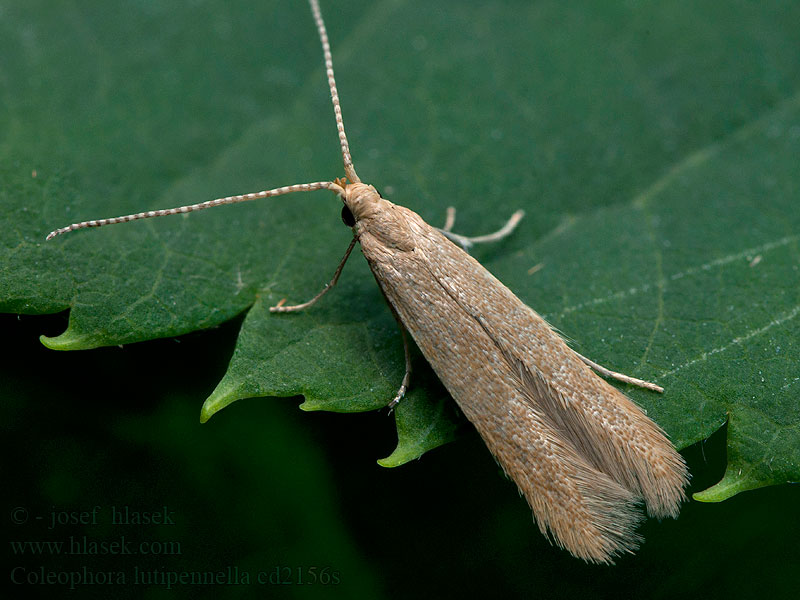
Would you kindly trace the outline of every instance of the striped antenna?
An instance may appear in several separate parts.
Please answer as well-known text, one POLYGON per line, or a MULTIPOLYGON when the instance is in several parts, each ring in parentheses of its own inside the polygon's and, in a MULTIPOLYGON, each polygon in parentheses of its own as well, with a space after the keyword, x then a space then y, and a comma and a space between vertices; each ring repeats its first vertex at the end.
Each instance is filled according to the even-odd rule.
MULTIPOLYGON (((79 229, 97 227, 143 219, 193 212, 221 205, 232 204, 296 192, 328 189, 340 194, 344 194, 344 180, 331 181, 298 184, 257 192, 226 197, 174 208, 147 211, 116 217, 84 221, 54 230, 47 235, 46 240, 50 240, 59 235, 79 229)), ((346 176, 353 183, 361 182, 354 168, 344 127, 339 98, 333 71, 332 56, 326 28, 321 13, 318 0, 309 0, 323 50, 326 73, 330 90, 346 176)))
POLYGON ((346 177, 353 183, 360 183, 360 179, 357 175, 351 158, 349 146, 344 127, 339 97, 334 75, 331 51, 327 32, 321 12, 318 0, 309 0, 314 19, 316 24, 323 51, 326 71, 335 117, 342 153, 346 177))
POLYGON ((315 182, 286 186, 264 191, 220 198, 200 203, 173 208, 148 211, 116 217, 84 221, 57 229, 49 233, 46 238, 48 241, 59 235, 79 229, 97 227, 149 218, 188 213, 226 204, 232 204, 296 192, 329 189, 338 193, 344 193, 343 187, 334 182, 315 182))

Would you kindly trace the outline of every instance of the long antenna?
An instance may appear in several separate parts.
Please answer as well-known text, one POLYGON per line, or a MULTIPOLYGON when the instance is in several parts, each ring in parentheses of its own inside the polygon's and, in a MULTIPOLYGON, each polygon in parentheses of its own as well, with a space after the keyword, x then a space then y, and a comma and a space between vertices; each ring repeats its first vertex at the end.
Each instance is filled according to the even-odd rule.
POLYGON ((297 184, 258 192, 232 196, 211 200, 200 203, 173 208, 148 211, 116 217, 84 221, 54 230, 47 235, 46 240, 50 240, 58 235, 70 232, 79 229, 97 227, 137 220, 193 212, 221 205, 238 203, 258 199, 281 195, 294 192, 311 191, 322 189, 331 189, 338 192, 343 190, 336 182, 315 182, 311 183, 297 184))
MULTIPOLYGON (((46 240, 50 240, 59 235, 79 229, 97 227, 149 218, 188 213, 226 204, 232 204, 296 192, 329 189, 340 194, 344 193, 343 182, 337 180, 333 182, 328 181, 298 184, 257 192, 226 197, 174 208, 146 211, 117 217, 83 221, 54 230, 47 235, 46 240)), ((338 93, 334 76, 331 51, 326 29, 317 0, 309 0, 322 45, 327 78, 329 84, 346 175, 352 183, 360 182, 353 165, 343 123, 338 93)))
POLYGON ((327 32, 321 12, 318 0, 309 0, 314 19, 316 24, 323 51, 326 71, 335 117, 343 158, 345 174, 352 183, 357 183, 361 181, 355 171, 350 152, 348 141, 345 132, 339 98, 333 68, 332 56, 327 32))

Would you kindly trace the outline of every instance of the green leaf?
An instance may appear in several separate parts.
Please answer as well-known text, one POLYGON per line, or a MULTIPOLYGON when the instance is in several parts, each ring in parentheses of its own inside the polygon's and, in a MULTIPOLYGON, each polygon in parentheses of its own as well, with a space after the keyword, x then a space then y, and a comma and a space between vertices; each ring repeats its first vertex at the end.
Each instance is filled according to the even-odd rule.
MULTIPOLYGON (((746 489, 800 479, 800 317, 800 170, 800 65, 797 3, 722 5, 710 1, 668 3, 502 3, 351 2, 324 7, 353 156, 361 177, 433 224, 442 223, 447 205, 458 207, 456 230, 469 236, 495 230, 519 207, 529 214, 511 238, 473 251, 483 264, 573 341, 575 349, 609 367, 663 384, 666 395, 627 389, 682 447, 705 438, 729 418, 729 469, 722 483, 697 498, 716 501, 746 489)), ((203 407, 203 420, 240 397, 305 395, 304 409, 347 412, 379 409, 392 397, 404 372, 401 338, 364 261, 351 259, 336 290, 305 314, 272 316, 266 308, 280 300, 306 301, 329 279, 351 235, 339 220, 340 203, 328 193, 299 194, 200 213, 70 234, 44 244, 46 232, 70 222, 183 204, 343 174, 314 25, 304 3, 235 4, 211 1, 201 8, 115 3, 92 6, 28 2, 2 5, 0 109, 0 310, 33 315, 70 310, 67 331, 42 341, 53 349, 85 349, 173 336, 219 324, 246 312, 228 372, 203 407)), ((423 361, 416 361, 411 396, 396 410, 399 448, 381 464, 398 465, 454 437, 453 407, 423 361)))

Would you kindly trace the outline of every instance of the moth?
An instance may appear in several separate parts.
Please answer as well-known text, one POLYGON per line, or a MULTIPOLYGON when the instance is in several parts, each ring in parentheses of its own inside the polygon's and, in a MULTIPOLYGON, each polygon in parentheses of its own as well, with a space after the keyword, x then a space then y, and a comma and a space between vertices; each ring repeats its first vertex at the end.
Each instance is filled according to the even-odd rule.
POLYGON ((374 186, 361 182, 354 167, 344 126, 327 33, 317 0, 309 1, 322 46, 346 178, 294 185, 175 208, 76 223, 51 232, 46 239, 78 229, 175 214, 302 191, 331 190, 343 201, 342 217, 354 236, 331 281, 308 303, 270 308, 274 313, 306 310, 334 286, 357 242, 403 334, 406 367, 402 383, 390 406, 398 404, 411 382, 408 332, 469 421, 473 424, 500 465, 525 496, 541 532, 559 546, 589 562, 610 563, 621 553, 635 551, 641 540, 635 529, 643 517, 638 507, 642 502, 652 517, 677 516, 689 478, 685 463, 662 431, 635 403, 596 374, 662 392, 659 386, 608 370, 571 350, 557 332, 456 243, 487 241, 509 234, 522 214, 516 214, 500 232, 481 238, 465 238, 430 226, 416 213, 382 197, 374 186))

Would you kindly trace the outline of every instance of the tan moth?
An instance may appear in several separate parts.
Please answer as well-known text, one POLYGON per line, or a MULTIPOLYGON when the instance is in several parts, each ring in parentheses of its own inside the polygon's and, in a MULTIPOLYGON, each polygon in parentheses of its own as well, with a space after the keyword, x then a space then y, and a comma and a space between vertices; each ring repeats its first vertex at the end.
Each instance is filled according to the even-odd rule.
POLYGON ((637 507, 643 501, 650 516, 677 516, 688 479, 687 467, 661 430, 638 406, 596 374, 661 392, 658 386, 604 368, 571 350, 550 326, 458 245, 499 239, 511 232, 522 215, 517 212, 501 231, 476 239, 450 233, 451 217, 443 229, 433 228, 412 211, 382 198, 373 186, 361 182, 354 168, 344 127, 328 38, 317 0, 309 0, 322 45, 346 177, 221 198, 192 205, 77 223, 52 231, 46 239, 78 229, 175 214, 302 191, 331 190, 343 200, 342 217, 354 236, 331 281, 314 298, 300 305, 271 307, 272 312, 298 311, 310 307, 335 285, 357 241, 403 333, 406 367, 400 388, 389 406, 399 403, 411 380, 407 330, 467 418, 473 423, 493 455, 526 497, 541 532, 575 556, 591 562, 610 563, 616 555, 635 550, 641 539, 634 530, 643 517, 637 507))

